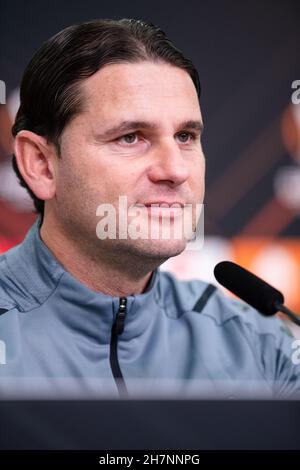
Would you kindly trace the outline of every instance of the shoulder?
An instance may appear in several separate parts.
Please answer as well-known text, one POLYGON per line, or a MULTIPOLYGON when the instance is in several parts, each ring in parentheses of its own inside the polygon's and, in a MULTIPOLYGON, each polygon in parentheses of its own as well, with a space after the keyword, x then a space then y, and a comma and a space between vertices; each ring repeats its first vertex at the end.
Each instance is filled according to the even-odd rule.
POLYGON ((173 274, 166 271, 161 271, 161 286, 165 307, 170 310, 170 305, 174 305, 178 313, 191 312, 195 312, 199 318, 204 316, 212 321, 217 326, 246 330, 250 334, 259 336, 272 335, 274 338, 287 333, 286 329, 282 321, 276 317, 265 317, 249 305, 238 299, 230 297, 215 285, 201 280, 195 279, 181 281, 173 274))
POLYGON ((14 313, 18 312, 18 307, 17 303, 14 299, 13 292, 13 283, 10 285, 9 279, 11 279, 11 274, 9 277, 9 272, 8 267, 6 263, 6 254, 2 254, 0 257, 0 335, 2 340, 6 337, 12 326, 16 320, 16 316, 14 313))
POLYGON ((170 316, 175 317, 179 316, 183 313, 188 312, 193 310, 200 298, 206 297, 206 303, 213 294, 216 289, 216 287, 204 281, 196 279, 186 280, 181 280, 176 277, 176 275, 168 271, 160 271, 160 301, 165 310, 170 312, 170 316))
POLYGON ((14 297, 14 292, 18 289, 16 281, 14 276, 10 269, 8 264, 7 259, 12 253, 13 256, 16 250, 17 249, 13 248, 7 252, 0 255, 0 310, 2 310, 2 314, 17 307, 18 305, 14 297))

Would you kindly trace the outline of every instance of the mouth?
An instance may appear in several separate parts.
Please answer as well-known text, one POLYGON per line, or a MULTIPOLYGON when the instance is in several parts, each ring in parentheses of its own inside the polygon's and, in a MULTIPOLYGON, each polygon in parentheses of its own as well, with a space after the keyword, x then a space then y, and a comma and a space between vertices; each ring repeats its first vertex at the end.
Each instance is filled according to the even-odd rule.
POLYGON ((144 206, 152 208, 154 208, 158 207, 164 209, 164 208, 169 209, 183 208, 185 205, 183 202, 179 201, 169 201, 171 202, 163 201, 151 201, 149 202, 139 203, 135 205, 137 206, 144 207, 144 206))
POLYGON ((161 219, 173 221, 178 219, 182 219, 183 215, 184 207, 185 207, 184 203, 177 201, 168 202, 164 201, 153 201, 149 202, 141 203, 135 205, 135 207, 140 207, 144 209, 150 218, 154 218, 154 220, 163 220, 161 219))

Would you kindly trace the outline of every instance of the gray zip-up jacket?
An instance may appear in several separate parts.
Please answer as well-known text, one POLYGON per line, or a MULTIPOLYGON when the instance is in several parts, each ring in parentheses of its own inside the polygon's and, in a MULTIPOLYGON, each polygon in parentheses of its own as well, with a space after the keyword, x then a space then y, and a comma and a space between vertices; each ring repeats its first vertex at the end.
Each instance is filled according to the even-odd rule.
POLYGON ((210 396, 215 391, 235 396, 241 388, 250 395, 258 391, 273 396, 279 394, 300 396, 300 365, 294 364, 292 360, 294 338, 288 335, 281 321, 276 318, 265 318, 246 304, 229 298, 213 286, 199 280, 179 281, 171 274, 158 269, 154 271, 147 291, 142 294, 118 298, 91 290, 77 280, 61 266, 40 238, 38 219, 23 242, 0 257, 0 393, 10 383, 10 391, 36 392, 39 388, 44 391, 57 388, 57 383, 72 384, 67 391, 74 390, 77 383, 87 394, 91 384, 95 395, 106 390, 111 397, 122 392, 134 395, 141 383, 146 384, 143 390, 151 394, 155 390, 176 390, 182 393, 190 389, 194 395, 205 393, 210 396))

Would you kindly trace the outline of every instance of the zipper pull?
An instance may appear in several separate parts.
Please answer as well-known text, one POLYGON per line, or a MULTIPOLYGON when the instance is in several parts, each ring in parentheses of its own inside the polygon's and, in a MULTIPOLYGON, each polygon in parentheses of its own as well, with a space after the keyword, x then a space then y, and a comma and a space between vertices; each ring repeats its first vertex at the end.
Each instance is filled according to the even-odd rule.
POLYGON ((126 311, 127 298, 126 297, 122 297, 120 298, 119 309, 117 313, 115 324, 115 330, 117 335, 119 335, 123 333, 124 329, 124 323, 126 311))

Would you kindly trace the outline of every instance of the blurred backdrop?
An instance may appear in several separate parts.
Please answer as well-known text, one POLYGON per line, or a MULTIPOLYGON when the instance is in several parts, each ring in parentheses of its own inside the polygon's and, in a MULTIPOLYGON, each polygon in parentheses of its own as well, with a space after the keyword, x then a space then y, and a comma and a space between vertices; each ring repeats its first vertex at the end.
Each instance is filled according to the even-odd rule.
POLYGON ((162 28, 177 47, 193 60, 199 72, 202 88, 201 103, 205 127, 203 142, 207 163, 205 211, 205 244, 200 252, 187 252, 166 262, 162 268, 173 271, 181 278, 200 278, 213 282, 213 267, 220 260, 231 259, 249 268, 282 290, 290 307, 300 312, 300 104, 293 103, 292 96, 297 90, 292 88, 294 82, 300 79, 300 4, 297 0, 241 1, 236 0, 136 1, 125 2, 120 0, 53 1, 41 2, 31 0, 25 1, 1 1, 0 56, 0 79, 6 84, 6 103, 0 106, 0 253, 21 241, 35 219, 31 201, 24 190, 19 186, 11 167, 12 142, 10 130, 19 102, 19 84, 24 69, 31 56, 44 40, 70 24, 96 18, 137 18, 152 22, 162 28))

